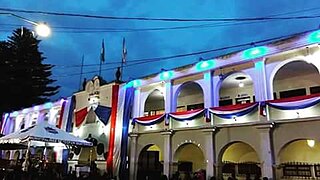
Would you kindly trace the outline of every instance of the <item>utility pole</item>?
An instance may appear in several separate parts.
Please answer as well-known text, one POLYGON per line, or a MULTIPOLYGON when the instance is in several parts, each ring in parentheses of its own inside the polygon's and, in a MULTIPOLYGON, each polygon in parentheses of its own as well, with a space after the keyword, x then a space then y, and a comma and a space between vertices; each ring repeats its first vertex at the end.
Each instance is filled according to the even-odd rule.
POLYGON ((83 89, 82 88, 82 79, 83 71, 84 59, 84 55, 82 55, 82 59, 80 73, 79 86, 79 90, 83 89))

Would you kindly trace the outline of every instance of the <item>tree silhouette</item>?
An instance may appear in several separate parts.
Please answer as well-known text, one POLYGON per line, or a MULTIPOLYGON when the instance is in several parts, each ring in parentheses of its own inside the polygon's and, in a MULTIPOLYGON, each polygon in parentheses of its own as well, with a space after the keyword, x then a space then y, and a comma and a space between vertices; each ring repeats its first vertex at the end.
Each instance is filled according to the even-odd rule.
POLYGON ((57 93, 59 88, 59 86, 50 85, 56 81, 51 79, 50 80, 52 64, 42 64, 46 57, 42 57, 43 53, 39 51, 39 46, 40 40, 36 39, 31 31, 25 28, 19 28, 13 32, 12 36, 8 37, 8 40, 4 42, 0 42, 0 86, 2 89, 2 93, 0 93, 0 112, 8 112, 35 105, 44 103, 49 101, 49 97, 57 93))

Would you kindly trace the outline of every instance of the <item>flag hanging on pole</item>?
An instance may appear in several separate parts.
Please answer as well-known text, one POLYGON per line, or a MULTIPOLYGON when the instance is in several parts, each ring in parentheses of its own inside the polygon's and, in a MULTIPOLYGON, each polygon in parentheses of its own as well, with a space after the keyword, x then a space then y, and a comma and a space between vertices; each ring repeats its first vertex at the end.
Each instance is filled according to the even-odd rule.
POLYGON ((104 42, 104 38, 102 41, 102 45, 100 57, 100 61, 103 62, 105 61, 105 51, 104 42))
POLYGON ((126 50, 125 38, 123 38, 122 49, 122 63, 126 63, 127 49, 126 50))

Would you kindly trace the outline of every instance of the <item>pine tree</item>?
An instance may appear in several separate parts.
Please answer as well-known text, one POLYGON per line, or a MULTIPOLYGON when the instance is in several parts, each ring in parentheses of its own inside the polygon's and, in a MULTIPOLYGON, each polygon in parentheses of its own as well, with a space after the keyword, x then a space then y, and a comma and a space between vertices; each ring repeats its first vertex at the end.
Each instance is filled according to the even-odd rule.
POLYGON ((40 40, 36 39, 31 31, 25 28, 19 28, 13 32, 12 36, 8 37, 8 42, 0 42, 0 74, 1 76, 0 87, 5 88, 5 93, 0 93, 1 98, 0 103, 0 111, 5 112, 16 110, 38 104, 42 104, 49 101, 49 97, 57 93, 60 86, 52 86, 55 80, 50 79, 52 65, 48 64, 42 64, 46 57, 43 57, 43 53, 39 51, 39 46, 40 40))

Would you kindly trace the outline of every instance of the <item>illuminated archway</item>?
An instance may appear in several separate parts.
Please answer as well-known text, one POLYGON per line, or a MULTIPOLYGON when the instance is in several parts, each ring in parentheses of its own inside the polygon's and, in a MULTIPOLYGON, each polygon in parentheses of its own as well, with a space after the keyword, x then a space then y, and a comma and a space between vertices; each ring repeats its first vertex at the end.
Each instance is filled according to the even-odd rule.
POLYGON ((273 99, 293 97, 298 96, 310 94, 320 93, 320 76, 318 70, 316 66, 307 62, 303 60, 294 60, 296 61, 291 61, 285 64, 281 64, 281 67, 277 67, 276 71, 273 76, 271 76, 273 92, 273 99))
POLYGON ((13 160, 14 159, 15 160, 19 160, 20 156, 20 153, 17 149, 14 154, 13 160))
POLYGON ((255 101, 254 95, 254 91, 253 82, 250 76, 247 74, 243 72, 233 72, 229 74, 228 74, 220 80, 220 83, 218 83, 219 95, 219 106, 224 106, 228 105, 241 104, 253 102, 255 101))
POLYGON ((10 151, 6 151, 5 154, 4 159, 9 160, 10 158, 10 151))
POLYGON ((249 144, 242 142, 234 142, 232 143, 227 145, 220 153, 220 159, 221 167, 220 171, 221 175, 225 177, 225 178, 229 177, 233 175, 240 176, 245 176, 249 174, 254 177, 256 176, 260 176, 261 175, 260 162, 258 155, 254 148, 249 145, 249 144))
POLYGON ((150 93, 145 102, 144 109, 144 115, 147 116, 161 114, 165 113, 164 112, 164 94, 163 90, 154 89, 151 93, 150 93))
POLYGON ((281 163, 295 162, 312 163, 319 163, 320 161, 320 143, 314 140, 300 139, 299 140, 295 140, 288 143, 284 146, 281 149, 278 156, 280 164, 281 163))
POLYGON ((176 111, 182 111, 191 110, 200 109, 204 107, 204 95, 202 87, 197 83, 195 82, 190 81, 190 82, 183 83, 177 90, 175 94, 176 106, 176 111))
POLYGON ((137 179, 158 179, 163 171, 163 162, 163 155, 161 150, 157 145, 153 144, 149 144, 142 149, 139 155, 138 162, 138 168, 137 175, 137 179))
POLYGON ((91 161, 93 161, 97 160, 96 147, 97 146, 92 146, 94 147, 85 147, 81 148, 81 150, 78 161, 78 164, 90 164, 91 161))
POLYGON ((177 170, 181 172, 188 173, 195 172, 201 169, 206 169, 206 164, 204 155, 202 150, 196 145, 192 143, 185 143, 178 148, 174 154, 174 162, 177 163, 177 170))
POLYGON ((290 142, 283 146, 278 154, 278 158, 282 172, 282 176, 285 176, 293 178, 295 177, 308 178, 312 178, 312 169, 316 170, 315 175, 320 178, 319 172, 320 168, 319 161, 320 163, 320 143, 314 140, 310 139, 299 139, 290 142))

